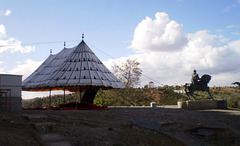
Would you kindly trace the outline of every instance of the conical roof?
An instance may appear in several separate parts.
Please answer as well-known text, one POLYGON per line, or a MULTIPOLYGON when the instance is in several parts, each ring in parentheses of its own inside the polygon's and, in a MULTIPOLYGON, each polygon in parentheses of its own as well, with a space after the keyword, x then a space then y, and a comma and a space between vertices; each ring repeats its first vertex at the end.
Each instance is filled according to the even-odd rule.
POLYGON ((61 88, 66 87, 70 90, 70 89, 75 90, 74 86, 75 87, 98 86, 105 88, 125 88, 124 84, 113 75, 98 58, 94 53, 87 45, 84 41, 80 41, 82 42, 75 47, 69 49, 65 47, 62 51, 55 55, 51 55, 41 64, 37 70, 33 72, 30 76, 23 81, 23 90, 36 90, 34 91, 52 90, 61 88))

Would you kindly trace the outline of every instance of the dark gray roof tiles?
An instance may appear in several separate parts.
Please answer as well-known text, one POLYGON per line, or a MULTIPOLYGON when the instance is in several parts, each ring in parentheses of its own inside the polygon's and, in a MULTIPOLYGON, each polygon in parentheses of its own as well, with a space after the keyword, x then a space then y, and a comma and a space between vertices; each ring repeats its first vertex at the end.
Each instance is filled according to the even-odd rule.
POLYGON ((23 82, 23 89, 34 89, 48 87, 84 86, 100 86, 114 88, 125 88, 124 84, 117 79, 105 66, 92 51, 86 44, 83 40, 79 45, 75 47, 70 49, 64 48, 62 51, 55 55, 51 55, 27 78, 23 82))

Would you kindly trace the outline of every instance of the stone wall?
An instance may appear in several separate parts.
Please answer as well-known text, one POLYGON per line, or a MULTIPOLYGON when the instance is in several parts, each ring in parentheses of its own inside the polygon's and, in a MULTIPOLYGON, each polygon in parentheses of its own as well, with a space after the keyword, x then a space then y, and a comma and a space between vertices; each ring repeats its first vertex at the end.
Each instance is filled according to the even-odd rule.
POLYGON ((227 107, 227 101, 225 100, 200 100, 198 101, 184 101, 178 102, 178 108, 187 109, 193 110, 206 109, 226 109, 227 107))

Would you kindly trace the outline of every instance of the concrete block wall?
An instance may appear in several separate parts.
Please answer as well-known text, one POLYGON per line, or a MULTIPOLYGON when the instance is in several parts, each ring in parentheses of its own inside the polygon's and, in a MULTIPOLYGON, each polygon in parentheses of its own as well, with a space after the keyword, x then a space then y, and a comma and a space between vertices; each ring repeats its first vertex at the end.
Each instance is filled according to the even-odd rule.
POLYGON ((22 76, 20 75, 1 74, 0 74, 0 89, 6 89, 8 90, 7 95, 7 97, 1 97, 0 98, 0 110, 9 110, 14 111, 23 109, 22 108, 22 100, 21 96, 22 86, 22 76), (6 103, 5 100, 5 98, 7 98, 7 103, 10 103, 8 104, 1 104, 2 103, 6 103))
POLYGON ((184 101, 178 102, 178 108, 193 110, 208 109, 226 109, 227 107, 227 101, 225 100, 202 100, 198 101, 184 101))

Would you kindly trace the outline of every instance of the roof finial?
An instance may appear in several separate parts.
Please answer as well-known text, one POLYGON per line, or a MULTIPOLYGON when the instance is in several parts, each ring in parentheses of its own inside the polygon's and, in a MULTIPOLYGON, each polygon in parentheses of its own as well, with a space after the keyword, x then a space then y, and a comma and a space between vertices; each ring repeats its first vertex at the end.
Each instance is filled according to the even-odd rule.
POLYGON ((84 33, 82 33, 82 40, 84 40, 84 33))
POLYGON ((52 55, 52 49, 50 49, 50 55, 52 55))
POLYGON ((64 49, 66 46, 66 42, 64 42, 64 49))

